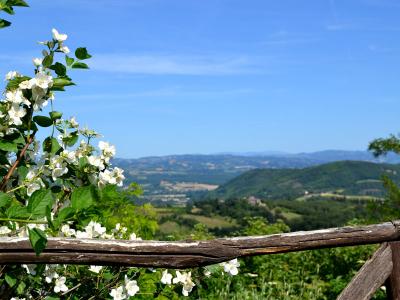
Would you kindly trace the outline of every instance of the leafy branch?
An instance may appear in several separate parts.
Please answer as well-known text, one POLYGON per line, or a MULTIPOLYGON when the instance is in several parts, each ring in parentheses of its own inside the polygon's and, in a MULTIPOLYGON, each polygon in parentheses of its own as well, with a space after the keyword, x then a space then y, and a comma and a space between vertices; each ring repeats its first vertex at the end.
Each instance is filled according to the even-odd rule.
MULTIPOLYGON (((10 15, 14 15, 15 14, 14 7, 29 7, 29 5, 23 0, 0 0, 0 11, 4 11, 6 13, 10 15)), ((11 22, 8 21, 4 19, 0 19, 0 29, 7 27, 11 25, 11 22)))

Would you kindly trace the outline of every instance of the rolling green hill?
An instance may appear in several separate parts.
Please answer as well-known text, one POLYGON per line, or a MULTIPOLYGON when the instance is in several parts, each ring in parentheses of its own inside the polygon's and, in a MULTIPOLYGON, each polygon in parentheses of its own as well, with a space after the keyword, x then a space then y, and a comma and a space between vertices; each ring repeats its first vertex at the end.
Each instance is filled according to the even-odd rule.
POLYGON ((302 169, 256 169, 244 173, 222 185, 214 191, 207 194, 211 198, 237 198, 253 196, 263 199, 291 199, 318 194, 322 196, 335 194, 340 195, 350 195, 380 197, 384 196, 384 190, 380 178, 385 174, 391 177, 395 182, 400 183, 400 165, 371 163, 372 162, 354 161, 340 161, 302 169))

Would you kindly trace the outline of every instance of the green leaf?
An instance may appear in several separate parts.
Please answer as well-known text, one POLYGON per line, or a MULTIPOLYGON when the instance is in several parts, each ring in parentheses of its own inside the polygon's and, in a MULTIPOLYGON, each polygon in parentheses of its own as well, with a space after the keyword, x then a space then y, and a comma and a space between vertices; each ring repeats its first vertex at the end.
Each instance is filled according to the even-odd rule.
POLYGON ((25 140, 23 136, 22 135, 18 135, 14 140, 13 138, 13 143, 19 144, 21 145, 25 145, 25 140))
POLYGON ((62 78, 55 78, 53 82, 53 86, 52 89, 60 88, 64 88, 66 86, 76 85, 68 78, 64 77, 62 78))
POLYGON ((1 8, 1 10, 11 15, 14 15, 15 13, 12 7, 7 3, 8 4, 3 4, 1 8))
POLYGON ((17 77, 9 81, 7 85, 6 90, 14 90, 18 88, 20 83, 24 81, 29 80, 32 78, 27 76, 23 76, 21 77, 17 77))
POLYGON ((75 60, 73 59, 75 58, 72 58, 66 55, 65 58, 65 59, 67 66, 71 66, 75 60))
POLYGON ((45 300, 60 300, 60 298, 58 297, 50 296, 46 296, 45 300))
POLYGON ((92 185, 89 186, 81 187, 77 188, 72 192, 71 199, 71 204, 72 208, 74 208, 78 210, 80 210, 88 208, 92 205, 94 201, 98 199, 96 188, 92 185))
POLYGON ((25 7, 29 7, 29 5, 23 0, 8 0, 8 2, 7 3, 12 6, 25 7))
POLYGON ((0 140, 0 150, 2 150, 8 152, 17 152, 18 150, 17 144, 16 143, 3 140, 0 140))
POLYGON ((1 192, 0 193, 0 208, 5 207, 9 205, 11 203, 12 199, 8 194, 1 192))
POLYGON ((52 208, 51 206, 47 206, 46 209, 46 218, 49 228, 53 230, 55 229, 54 226, 52 214, 52 208))
POLYGON ((27 174, 28 174, 29 170, 26 166, 22 166, 18 167, 18 172, 17 170, 19 178, 21 181, 25 179, 27 174))
POLYGON ((61 209, 57 216, 54 220, 53 223, 55 228, 58 228, 65 220, 69 219, 75 215, 76 210, 71 207, 66 207, 62 209, 61 209))
POLYGON ((61 119, 63 114, 60 112, 56 111, 53 111, 49 112, 49 114, 50 116, 53 121, 60 119, 61 119))
POLYGON ((81 157, 79 160, 79 167, 82 171, 88 164, 88 161, 86 157, 81 157))
POLYGON ((75 55, 78 59, 83 60, 91 58, 92 56, 90 55, 85 47, 79 47, 81 48, 77 48, 75 52, 75 55))
POLYGON ((17 283, 17 279, 14 277, 12 276, 14 275, 6 274, 5 276, 5 280, 10 287, 12 288, 17 283))
POLYGON ((17 294, 20 295, 24 294, 26 286, 26 285, 22 280, 18 285, 17 290, 17 294))
POLYGON ((26 207, 16 203, 14 203, 6 210, 6 214, 8 218, 17 219, 24 219, 29 217, 30 215, 26 207))
POLYGON ((78 140, 79 136, 78 131, 73 131, 75 132, 70 133, 68 138, 64 138, 63 141, 67 146, 71 147, 75 145, 78 140))
POLYGON ((28 201, 27 210, 31 213, 33 217, 41 218, 46 216, 46 212, 47 208, 48 207, 52 206, 53 202, 53 199, 52 194, 50 190, 39 190, 34 192, 28 201))
POLYGON ((45 248, 47 244, 47 238, 44 232, 41 230, 37 228, 32 228, 34 229, 28 229, 29 233, 29 238, 32 246, 37 256, 38 255, 45 249, 45 248))
POLYGON ((50 67, 52 65, 53 61, 53 55, 51 54, 46 56, 45 57, 43 60, 42 65, 45 67, 50 67))
POLYGON ((11 25, 11 22, 8 21, 3 19, 0 19, 0 29, 3 28, 7 27, 11 25))
POLYGON ((43 150, 49 153, 54 154, 58 152, 61 148, 61 147, 58 142, 56 138, 47 137, 44 141, 43 144, 43 150))
POLYGON ((0 153, 0 165, 5 165, 9 164, 9 162, 6 155, 2 153, 0 153))
POLYGON ((75 62, 71 67, 74 69, 89 69, 88 65, 84 63, 80 62, 75 62))
POLYGON ((60 76, 65 76, 67 72, 66 67, 62 64, 58 62, 55 63, 55 64, 49 67, 50 69, 54 70, 57 75, 60 76))
POLYGON ((39 126, 44 127, 49 127, 53 125, 53 122, 51 118, 44 116, 34 116, 33 118, 34 122, 38 124, 39 126))

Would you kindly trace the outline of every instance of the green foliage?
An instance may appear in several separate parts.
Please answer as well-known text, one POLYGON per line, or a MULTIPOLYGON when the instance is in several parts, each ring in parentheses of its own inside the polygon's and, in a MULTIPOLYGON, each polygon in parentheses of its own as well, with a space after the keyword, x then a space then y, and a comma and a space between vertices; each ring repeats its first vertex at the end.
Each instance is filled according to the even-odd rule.
POLYGON ((49 127, 53 125, 53 120, 51 118, 44 116, 34 116, 32 120, 40 126, 43 127, 49 127))
POLYGON ((95 187, 92 185, 88 186, 86 186, 77 188, 72 192, 71 199, 71 205, 73 209, 80 210, 86 209, 92 206, 94 203, 98 198, 97 192, 95 187))
POLYGON ((53 196, 51 190, 46 190, 42 189, 34 192, 28 201, 27 209, 30 214, 32 218, 37 219, 45 217, 48 210, 49 209, 50 209, 54 202, 53 196))
MULTIPOLYGON (((360 267, 370 256, 376 248, 375 246, 363 246, 359 247, 336 248, 265 256, 250 257, 240 260, 240 274, 234 277, 227 275, 222 277, 216 272, 209 277, 203 278, 195 292, 190 297, 194 299, 329 299, 335 299, 352 278, 360 267)), ((288 227, 284 223, 268 224, 261 218, 248 218, 246 227, 241 231, 240 235, 248 235, 273 234, 287 231, 288 227)), ((385 294, 379 291, 375 299, 384 299, 385 294)))
POLYGON ((46 235, 43 231, 38 228, 34 228, 32 229, 28 229, 29 235, 29 239, 34 250, 37 256, 38 255, 45 249, 45 248, 47 244, 47 239, 46 235))
MULTIPOLYGON (((14 7, 28 7, 29 5, 23 0, 0 0, 0 12, 2 11, 8 14, 12 15, 16 12, 14 12, 14 7)), ((0 19, 0 29, 6 27, 10 26, 12 24, 8 21, 3 19, 0 19)))
POLYGON ((220 186, 216 191, 210 193, 209 197, 228 198, 238 198, 252 196, 260 197, 262 199, 292 199, 304 196, 306 193, 311 194, 324 193, 328 192, 346 195, 369 195, 373 197, 383 197, 385 192, 381 179, 382 174, 392 173, 395 181, 400 182, 400 165, 380 164, 367 162, 351 161, 341 161, 303 169, 260 169, 249 171, 220 186))
POLYGON ((397 153, 395 154, 400 154, 400 139, 394 135, 392 135, 388 138, 382 138, 376 139, 369 144, 369 149, 376 157, 380 156, 385 155, 390 152, 397 153))

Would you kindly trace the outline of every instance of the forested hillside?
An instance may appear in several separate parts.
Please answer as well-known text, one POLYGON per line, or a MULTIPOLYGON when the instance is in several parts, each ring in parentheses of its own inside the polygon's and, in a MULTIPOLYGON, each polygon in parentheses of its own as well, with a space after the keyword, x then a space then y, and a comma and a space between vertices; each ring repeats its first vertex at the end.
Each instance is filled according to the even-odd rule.
POLYGON ((400 165, 380 164, 370 162, 354 161, 342 161, 301 169, 258 169, 249 171, 239 176, 224 184, 214 191, 209 193, 210 198, 235 198, 254 196, 263 199, 291 199, 319 194, 322 196, 329 194, 380 197, 384 197, 384 189, 381 180, 382 175, 388 175, 396 182, 400 182, 400 165))

